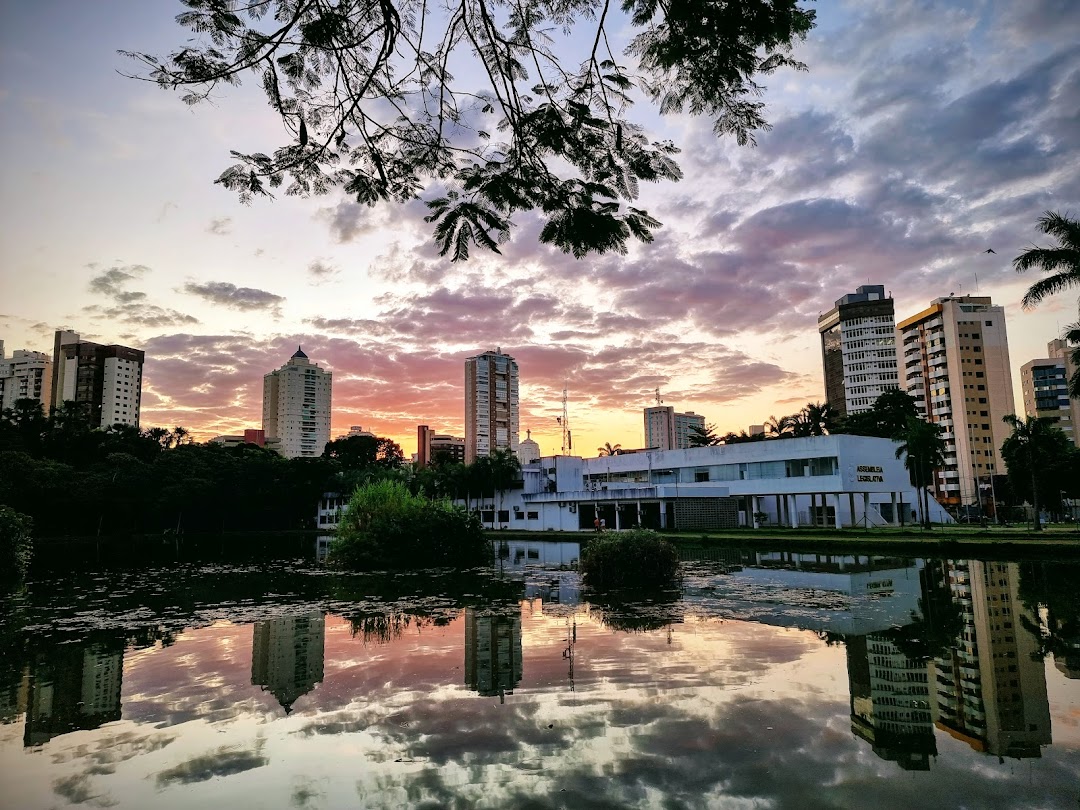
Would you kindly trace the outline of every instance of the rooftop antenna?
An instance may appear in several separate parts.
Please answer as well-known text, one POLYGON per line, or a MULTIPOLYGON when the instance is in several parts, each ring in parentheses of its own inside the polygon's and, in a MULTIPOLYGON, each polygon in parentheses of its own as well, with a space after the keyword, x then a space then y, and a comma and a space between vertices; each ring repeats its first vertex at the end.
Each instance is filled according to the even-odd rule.
POLYGON ((568 410, 568 394, 566 384, 564 380, 564 385, 562 401, 562 415, 556 418, 562 429, 562 438, 561 455, 568 455, 568 450, 572 449, 572 440, 569 427, 568 410))
POLYGON ((663 401, 661 397, 659 386, 655 390, 655 399, 657 406, 662 405, 663 401))
POLYGON ((976 292, 977 296, 979 292, 979 287, 977 273, 976 271, 974 274, 976 292))

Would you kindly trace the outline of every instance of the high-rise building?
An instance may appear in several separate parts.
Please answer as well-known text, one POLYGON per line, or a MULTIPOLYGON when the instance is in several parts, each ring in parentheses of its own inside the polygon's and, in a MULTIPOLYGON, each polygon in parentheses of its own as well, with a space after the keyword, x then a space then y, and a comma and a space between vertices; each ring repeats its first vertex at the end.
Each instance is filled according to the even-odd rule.
POLYGON ((476 458, 489 455, 498 450, 508 450, 516 454, 519 440, 519 371, 514 358, 502 353, 499 347, 494 352, 490 351, 465 359, 465 462, 471 464, 476 458))
POLYGON ((818 326, 822 347, 826 400, 840 416, 869 410, 882 392, 899 387, 898 361, 895 338, 894 303, 882 285, 864 285, 836 300, 833 308, 818 318, 818 326))
POLYGON ((931 711, 931 669, 926 661, 911 658, 899 648, 886 633, 873 633, 845 637, 849 680, 852 733, 870 743, 874 752, 881 758, 895 762, 904 770, 930 770, 929 757, 937 754, 931 711))
POLYGON ((1072 374, 1071 351, 1064 340, 1053 340, 1048 345, 1048 357, 1029 361, 1021 367, 1021 384, 1025 413, 1029 416, 1049 418, 1076 444, 1080 447, 1080 400, 1069 398, 1068 382, 1072 374))
POLYGON ((272 619, 255 623, 253 633, 252 658, 252 683, 272 693, 288 714, 299 697, 311 691, 324 677, 324 652, 325 618, 318 612, 305 615, 272 619))
POLYGON ((139 426, 143 369, 145 358, 145 352, 114 344, 104 345, 80 340, 78 334, 67 330, 55 332, 52 377, 51 406, 58 409, 63 402, 72 402, 86 412, 92 426, 106 428, 116 424, 139 426))
POLYGON ((903 364, 903 388, 916 399, 920 411, 930 421, 942 426, 947 449, 945 466, 937 472, 931 486, 940 503, 956 506, 978 502, 988 496, 989 476, 1005 471, 998 462, 1001 445, 1010 432, 1002 417, 1015 413, 1015 409, 1004 307, 993 305, 989 297, 952 296, 936 299, 929 308, 897 324, 903 364))
POLYGON ((677 449, 685 449, 691 447, 689 439, 694 428, 704 431, 706 418, 691 411, 684 413, 677 413, 672 406, 658 405, 644 408, 645 448, 666 450, 677 449))
POLYGON ((27 350, 15 350, 10 358, 6 357, 4 349, 4 342, 0 339, 0 410, 10 408, 20 399, 32 399, 41 403, 47 413, 51 404, 52 362, 47 353, 27 350))
POLYGON ((979 751, 1002 757, 1040 757, 1040 746, 1051 744, 1051 728, 1044 662, 1036 656, 1038 641, 1030 628, 1039 626, 1038 618, 1022 601, 1019 590, 1019 567, 1018 563, 947 560, 939 562, 964 626, 955 646, 933 660, 935 676, 932 710, 935 726, 979 751))
POLYGON ((311 362, 299 346, 286 364, 264 376, 263 407, 263 429, 267 440, 276 439, 280 441, 279 452, 288 458, 321 456, 330 437, 332 373, 311 362))
POLYGON ((506 694, 511 694, 523 677, 521 622, 520 612, 509 615, 480 613, 474 608, 465 608, 465 653, 464 670, 465 684, 480 695, 492 697, 498 695, 502 700, 506 694))
POLYGON ((465 439, 447 434, 438 434, 426 425, 419 425, 417 431, 418 447, 416 462, 419 467, 427 466, 438 458, 442 461, 457 462, 465 462, 465 439))

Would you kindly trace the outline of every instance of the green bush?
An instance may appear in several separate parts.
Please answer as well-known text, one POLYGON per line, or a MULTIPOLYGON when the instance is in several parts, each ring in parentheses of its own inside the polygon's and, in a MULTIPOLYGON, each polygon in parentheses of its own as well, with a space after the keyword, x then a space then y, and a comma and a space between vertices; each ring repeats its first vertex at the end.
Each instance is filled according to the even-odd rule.
POLYGON ((603 590, 627 587, 661 587, 675 584, 678 580, 679 563, 675 547, 652 530, 636 529, 602 535, 590 541, 581 554, 580 569, 585 584, 595 589, 603 590))
POLYGON ((477 518, 445 499, 435 500, 411 493, 402 482, 383 480, 361 485, 353 493, 330 548, 328 562, 335 567, 356 570, 412 569, 442 567, 466 568, 484 564, 490 557, 490 547, 477 518))
POLYGON ((32 518, 16 511, 7 506, 0 505, 0 581, 10 581, 24 578, 28 573, 32 557, 32 518))

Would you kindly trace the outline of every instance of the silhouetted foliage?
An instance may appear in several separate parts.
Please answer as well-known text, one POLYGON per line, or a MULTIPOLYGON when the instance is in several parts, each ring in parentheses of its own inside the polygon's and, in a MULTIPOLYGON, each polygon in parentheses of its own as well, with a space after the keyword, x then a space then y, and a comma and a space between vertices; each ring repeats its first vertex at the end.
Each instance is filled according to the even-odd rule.
POLYGON ((895 439, 904 435, 909 419, 920 419, 917 403, 911 395, 900 389, 890 389, 879 395, 870 409, 848 415, 839 429, 832 431, 856 435, 895 439))
POLYGON ((945 465, 947 446, 941 435, 943 431, 940 425, 924 421, 918 418, 909 418, 904 431, 894 438, 901 442, 895 452, 896 459, 903 458, 912 486, 916 488, 920 504, 923 525, 928 528, 930 523, 929 508, 929 496, 927 488, 933 484, 935 471, 945 465))
POLYGON ((679 573, 678 555, 674 546, 654 531, 645 529, 635 529, 604 534, 590 540, 581 553, 580 570, 584 583, 593 589, 606 590, 630 587, 657 587, 670 586, 678 581, 679 573))
POLYGON ((1059 240, 1057 245, 1044 248, 1034 246, 1026 249, 1012 261, 1013 267, 1019 274, 1035 268, 1050 275, 1034 283, 1025 294, 1022 303, 1025 308, 1033 308, 1045 298, 1056 293, 1080 286, 1080 222, 1048 210, 1038 221, 1039 230, 1059 240))
POLYGON ((681 178, 672 142, 655 140, 626 116, 637 95, 644 94, 664 112, 712 116, 716 135, 734 135, 740 144, 753 143, 756 130, 767 129, 759 79, 782 68, 806 69, 789 54, 814 25, 815 13, 790 0, 660 3, 649 0, 575 0, 571 2, 479 0, 442 4, 397 0, 362 4, 299 0, 231 3, 220 0, 183 0, 189 9, 176 19, 198 36, 165 57, 123 50, 146 72, 138 77, 182 93, 189 106, 209 98, 219 86, 254 78, 282 123, 289 141, 271 154, 232 152, 235 162, 216 181, 246 201, 283 186, 286 194, 309 195, 340 189, 363 205, 425 198, 441 254, 465 260, 475 245, 494 252, 510 233, 514 212, 536 210, 545 218, 539 239, 579 258, 590 252, 624 251, 630 237, 649 242, 659 222, 631 204, 638 196, 640 183, 681 178), (622 55, 613 50, 607 33, 626 31, 630 41, 622 55))
POLYGON ((0 582, 7 582, 24 578, 29 570, 33 552, 32 536, 33 522, 31 518, 6 506, 0 505, 0 582))
POLYGON ((717 435, 715 423, 708 423, 703 428, 697 425, 691 425, 688 431, 687 440, 690 447, 716 446, 722 443, 723 439, 717 435))
POLYGON ((1064 433, 1049 418, 1029 416, 1023 419, 1009 414, 1003 419, 1012 429, 1012 434, 1002 443, 1001 457, 1007 467, 1011 492, 1031 504, 1034 514, 1034 531, 1042 530, 1040 509, 1045 508, 1057 514, 1062 513, 1062 496, 1070 498, 1080 497, 1080 451, 1064 433))

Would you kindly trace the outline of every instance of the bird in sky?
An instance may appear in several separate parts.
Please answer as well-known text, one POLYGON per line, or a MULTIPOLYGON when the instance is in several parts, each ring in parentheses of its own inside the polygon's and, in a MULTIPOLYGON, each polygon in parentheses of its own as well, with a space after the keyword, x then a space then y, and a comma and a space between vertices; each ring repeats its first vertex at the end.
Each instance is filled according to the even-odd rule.
POLYGON ((995 254, 996 256, 996 251, 995 251, 991 248, 989 248, 984 251, 984 253, 995 254))

